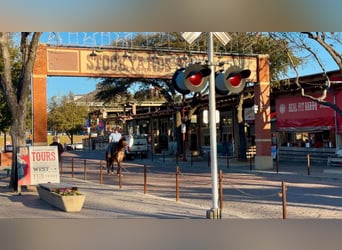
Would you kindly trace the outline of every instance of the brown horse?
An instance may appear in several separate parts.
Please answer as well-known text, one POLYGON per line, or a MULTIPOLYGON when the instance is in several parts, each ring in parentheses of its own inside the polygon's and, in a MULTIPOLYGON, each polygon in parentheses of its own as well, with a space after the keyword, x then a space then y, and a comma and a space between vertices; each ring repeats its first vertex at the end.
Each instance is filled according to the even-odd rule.
POLYGON ((120 175, 121 175, 121 163, 123 162, 125 155, 125 151, 127 146, 127 142, 125 137, 124 136, 118 141, 120 142, 115 143, 113 147, 112 146, 112 151, 110 155, 109 155, 107 150, 106 149, 105 155, 106 159, 107 173, 110 174, 114 174, 114 164, 116 161, 117 165, 117 174, 120 175))

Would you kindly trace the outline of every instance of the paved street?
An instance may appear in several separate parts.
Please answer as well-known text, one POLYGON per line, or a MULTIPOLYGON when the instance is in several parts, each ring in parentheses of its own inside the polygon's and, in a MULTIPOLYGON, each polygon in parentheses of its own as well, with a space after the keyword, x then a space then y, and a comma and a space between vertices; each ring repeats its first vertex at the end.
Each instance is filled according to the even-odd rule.
MULTIPOLYGON (((38 198, 35 188, 23 189, 21 196, 7 188, 8 179, 3 172, 0 181, 0 218, 6 218, 169 218, 206 218, 206 213, 212 206, 212 181, 207 159, 195 159, 192 163, 189 157, 185 163, 173 156, 159 155, 145 159, 137 159, 123 162, 123 175, 121 179, 121 188, 118 175, 107 175, 104 165, 104 151, 69 151, 64 153, 61 177, 61 182, 77 185, 82 193, 86 194, 86 200, 82 211, 78 213, 67 213, 57 210, 38 198), (180 192, 176 193, 176 177, 178 182, 180 192), (179 166, 180 173, 176 176, 176 166, 179 166), (144 170, 146 174, 146 184, 144 185, 144 170)), ((311 163, 309 175, 306 163, 279 163, 277 174, 276 170, 255 170, 252 162, 241 162, 231 158, 228 165, 224 156, 218 160, 218 167, 222 172, 222 188, 223 192, 222 201, 222 218, 246 218, 251 219, 282 218, 284 206, 287 218, 325 218, 342 219, 342 174, 326 173, 327 168, 321 164, 311 163), (281 197, 283 181, 286 187, 286 207, 281 197)), ((337 173, 342 169, 334 168, 337 173)))

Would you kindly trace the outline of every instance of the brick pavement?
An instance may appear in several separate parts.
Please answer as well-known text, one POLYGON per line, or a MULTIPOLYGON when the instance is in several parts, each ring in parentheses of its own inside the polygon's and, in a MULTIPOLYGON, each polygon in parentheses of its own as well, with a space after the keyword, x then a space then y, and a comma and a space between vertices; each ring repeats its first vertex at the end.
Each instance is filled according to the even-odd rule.
MULTIPOLYGON (((65 213, 54 208, 39 199, 35 188, 23 189, 21 196, 7 188, 8 178, 1 172, 0 181, 0 218, 7 218, 134 218, 206 218, 206 212, 210 207, 211 203, 210 196, 210 167, 207 159, 196 158, 192 163, 189 157, 186 162, 178 161, 172 156, 156 155, 152 158, 142 159, 138 158, 132 161, 127 161, 124 183, 122 189, 117 185, 117 181, 114 177, 104 176, 105 182, 100 184, 97 175, 89 175, 85 181, 81 174, 76 178, 71 178, 70 172, 66 172, 61 175, 61 182, 76 184, 87 196, 83 209, 80 213, 65 213), (141 177, 142 169, 136 170, 132 167, 147 165, 150 171, 156 172, 161 171, 159 176, 155 177, 155 180, 164 178, 161 175, 168 171, 169 176, 163 179, 165 185, 166 195, 158 195, 155 185, 148 186, 148 193, 144 194, 140 178, 138 183, 134 183, 135 178, 127 179, 131 175, 139 171, 141 177), (182 197, 180 201, 176 201, 174 192, 166 189, 173 184, 175 165, 179 166, 185 178, 190 178, 190 173, 201 173, 202 177, 196 176, 192 180, 194 196, 182 197), (203 186, 203 178, 205 178, 206 191, 200 194, 195 192, 194 190, 203 186), (201 178, 202 183, 196 183, 201 178), (196 198, 200 195, 201 199, 196 198)), ((342 175, 326 173, 326 165, 312 163, 309 176, 306 164, 302 162, 280 162, 277 174, 275 167, 271 170, 255 170, 253 163, 249 162, 242 162, 230 158, 229 165, 224 157, 219 157, 218 162, 218 168, 226 174, 237 174, 252 176, 259 176, 288 177, 300 180, 314 180, 341 184, 342 175)), ((66 162, 73 157, 79 170, 83 168, 83 159, 93 163, 98 172, 100 161, 105 154, 101 151, 86 151, 66 152, 64 156, 66 162)), ((222 218, 250 218, 252 214, 241 211, 235 202, 230 208, 222 211, 222 218)), ((261 206, 267 208, 267 203, 261 206)))

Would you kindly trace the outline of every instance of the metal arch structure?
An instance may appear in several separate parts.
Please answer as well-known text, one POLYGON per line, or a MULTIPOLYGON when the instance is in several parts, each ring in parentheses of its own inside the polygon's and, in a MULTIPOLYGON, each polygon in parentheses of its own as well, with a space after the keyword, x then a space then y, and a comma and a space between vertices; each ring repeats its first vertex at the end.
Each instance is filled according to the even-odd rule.
MULTIPOLYGON (((104 77, 118 77, 168 79, 172 79, 173 74, 178 68, 185 67, 192 62, 207 62, 207 53, 203 52, 192 53, 191 56, 186 56, 183 51, 163 51, 162 55, 155 50, 150 49, 112 48, 103 49, 100 51, 95 51, 96 56, 90 56, 95 49, 90 47, 68 46, 56 46, 44 44, 40 44, 37 50, 37 54, 32 76, 33 127, 33 141, 34 145, 46 145, 47 141, 47 97, 46 90, 47 78, 52 76, 89 77, 99 78, 104 77)), ((220 56, 214 56, 214 61, 218 63, 223 61, 228 68, 231 65, 242 65, 251 69, 252 73, 248 80, 250 82, 257 82, 260 74, 258 67, 258 57, 254 55, 224 55, 220 54, 220 56)))

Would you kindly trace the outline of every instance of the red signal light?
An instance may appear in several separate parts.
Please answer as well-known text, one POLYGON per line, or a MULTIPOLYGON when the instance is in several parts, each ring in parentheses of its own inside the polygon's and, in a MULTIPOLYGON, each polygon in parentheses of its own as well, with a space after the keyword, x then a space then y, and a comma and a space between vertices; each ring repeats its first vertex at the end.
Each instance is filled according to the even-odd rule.
POLYGON ((191 92, 196 92, 198 93, 202 91, 206 86, 209 79, 209 75, 211 74, 211 69, 210 69, 206 66, 205 66, 198 64, 190 64, 187 68, 177 69, 172 78, 172 82, 174 86, 174 87, 178 92, 184 94, 182 95, 188 94, 191 92))
POLYGON ((192 84, 196 86, 200 85, 202 83, 203 77, 202 73, 200 72, 194 72, 194 75, 193 73, 192 75, 193 72, 191 72, 189 77, 188 78, 188 79, 191 83, 192 84))
POLYGON ((184 84, 187 89, 192 92, 196 92, 198 93, 202 91, 206 86, 208 79, 209 81, 209 76, 211 72, 211 69, 210 69, 205 66, 198 64, 191 64, 185 69, 184 76, 184 84))
POLYGON ((240 85, 242 78, 240 74, 238 73, 234 74, 231 74, 233 75, 229 76, 227 80, 228 80, 233 87, 238 87, 240 85))
POLYGON ((223 71, 218 72, 215 77, 215 88, 218 93, 222 95, 233 94, 237 94, 241 93, 244 89, 246 85, 246 79, 250 76, 251 72, 249 69, 243 69, 238 66, 230 66, 225 72, 223 71))

